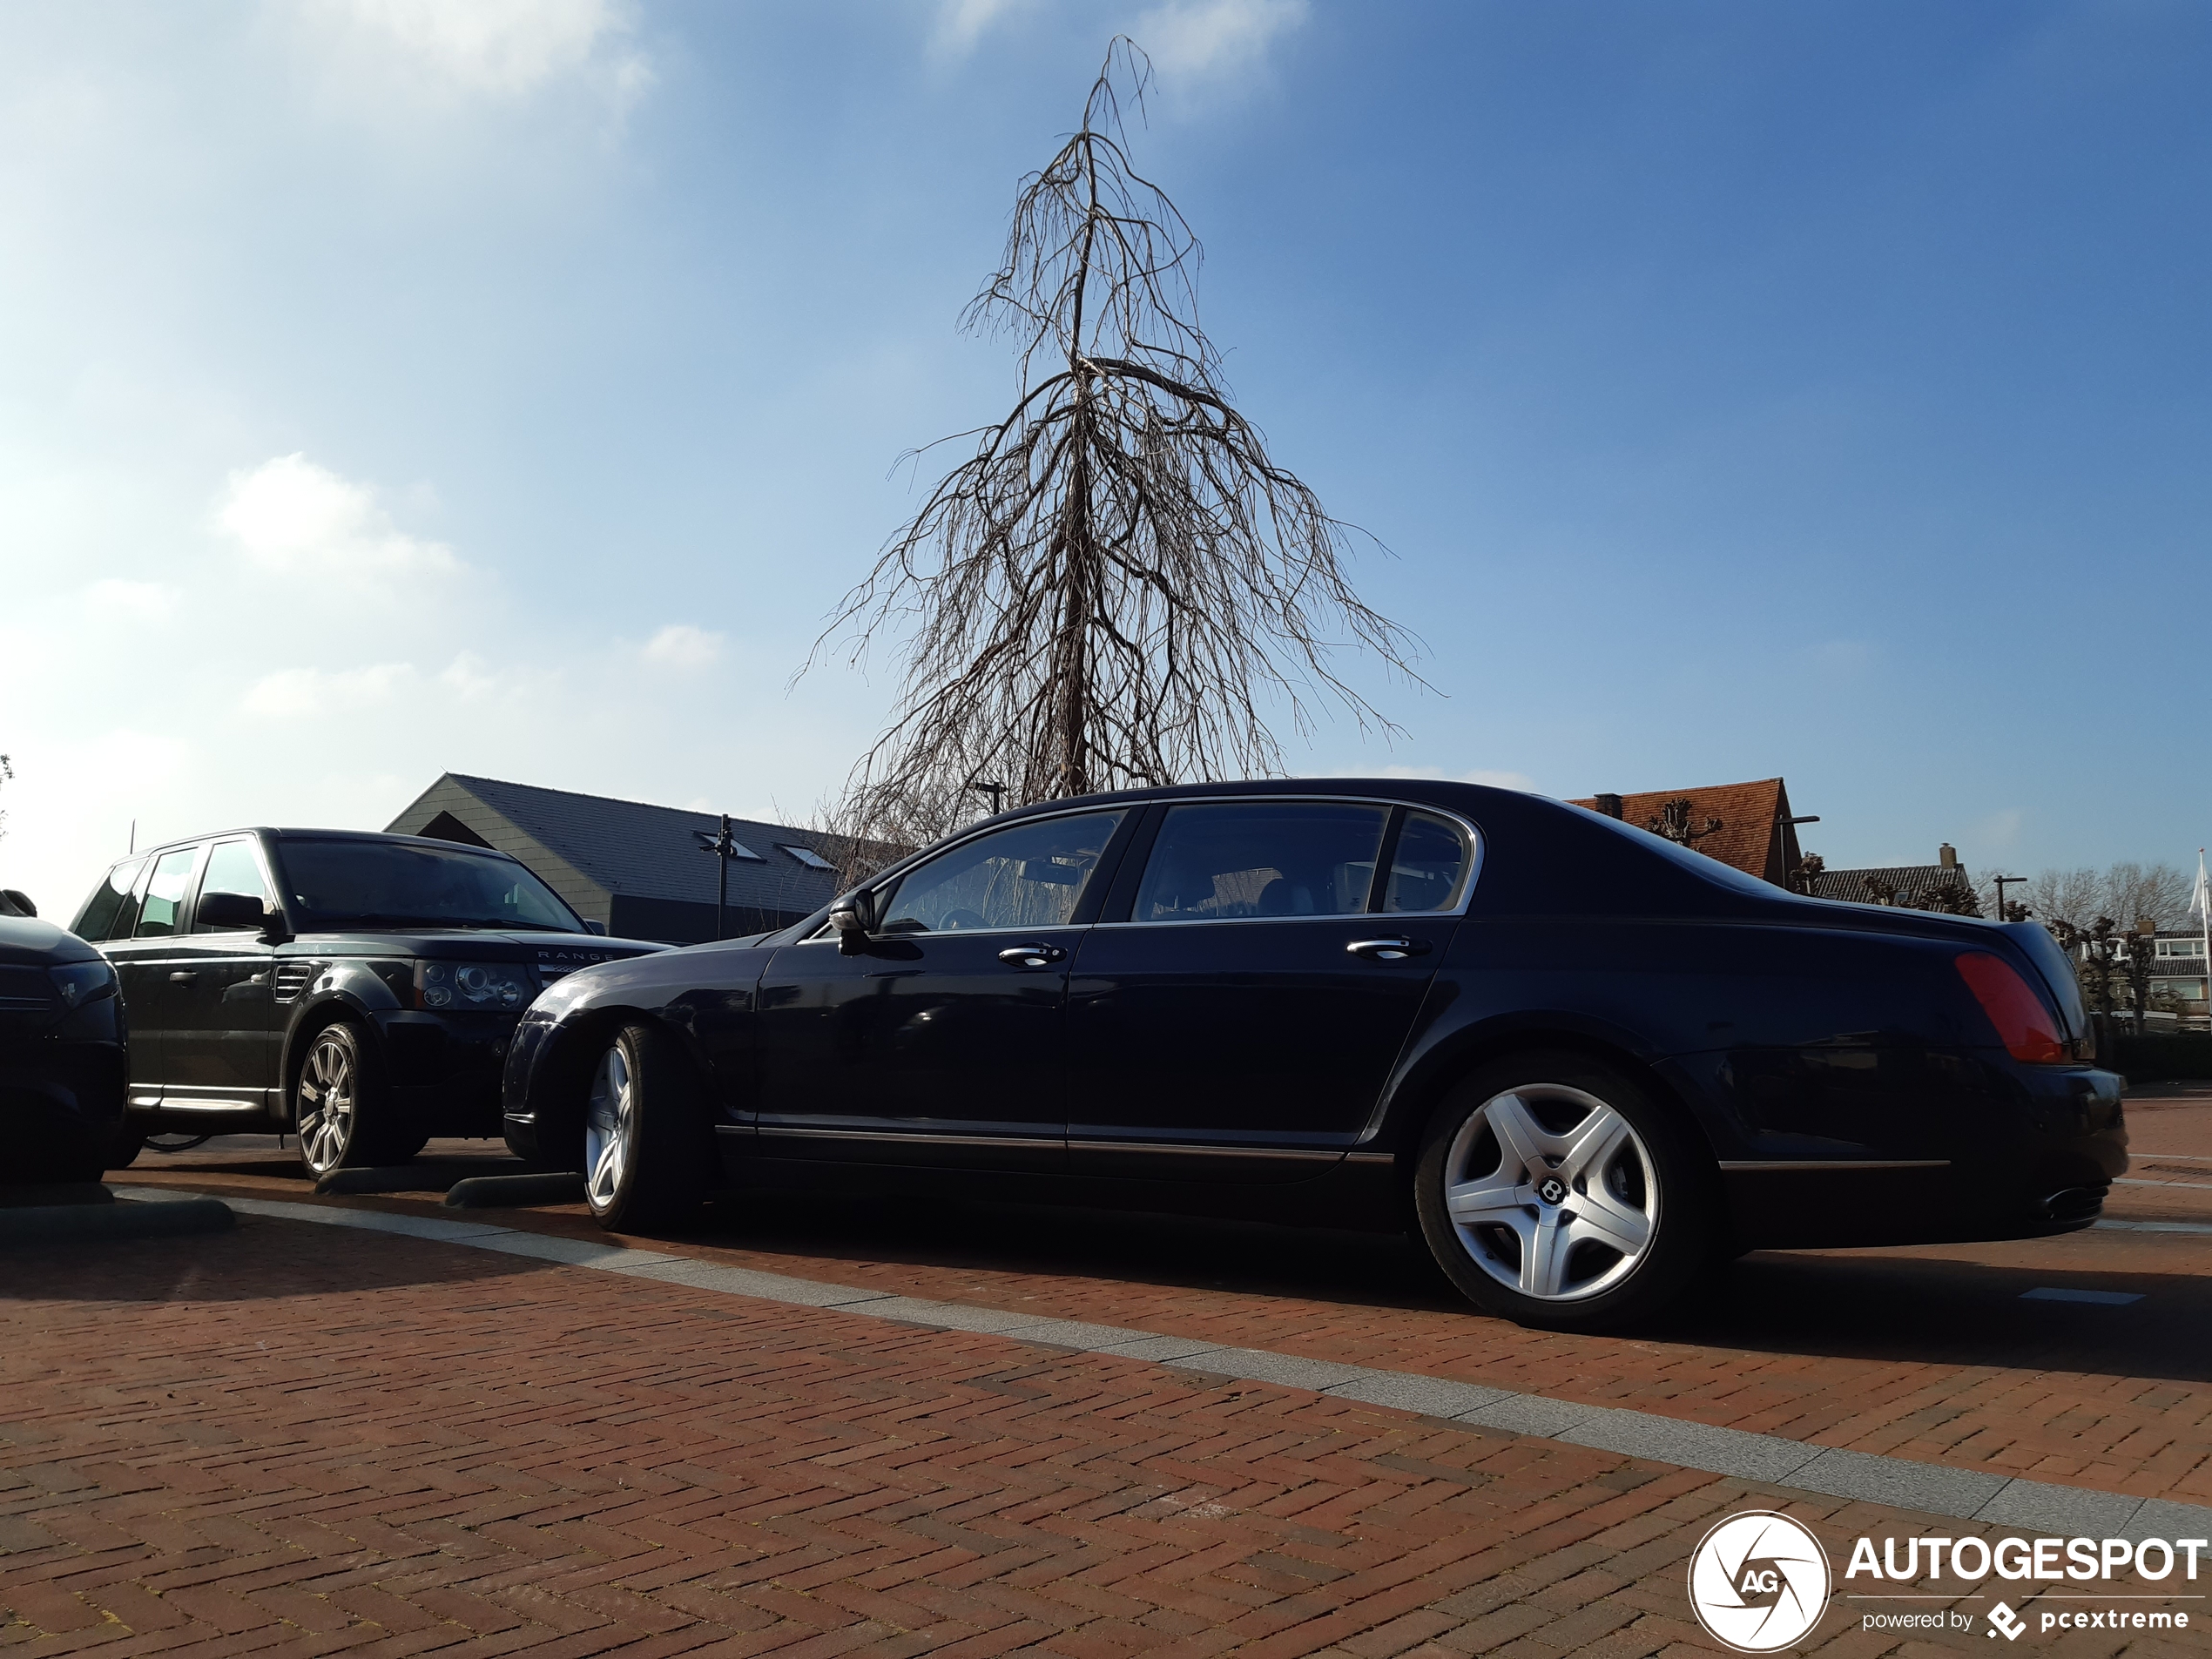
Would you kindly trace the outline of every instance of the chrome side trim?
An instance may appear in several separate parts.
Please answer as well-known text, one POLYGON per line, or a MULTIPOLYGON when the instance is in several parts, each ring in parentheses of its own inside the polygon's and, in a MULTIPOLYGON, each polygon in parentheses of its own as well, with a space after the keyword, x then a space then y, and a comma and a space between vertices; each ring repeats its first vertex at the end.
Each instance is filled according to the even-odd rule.
POLYGON ((1742 1172, 1857 1171, 1861 1170, 1950 1168, 1951 1159, 1852 1160, 1798 1159, 1795 1160, 1721 1160, 1717 1167, 1723 1171, 1742 1172))
POLYGON ((806 1127, 760 1123, 752 1127, 756 1136, 806 1139, 1059 1150, 1067 1143, 1060 1137, 998 1136, 954 1133, 806 1127))
POLYGON ((159 1109, 164 1111, 257 1112, 266 1109, 261 1103, 229 1099, 183 1098, 165 1096, 159 1103, 159 1109))
POLYGON ((1361 1165, 1392 1165, 1397 1162, 1396 1155, 1386 1152, 1352 1152, 1345 1156, 1345 1162, 1361 1165))
POLYGON ((1065 1143, 1071 1150, 1098 1152, 1125 1152, 1219 1157, 1247 1157, 1284 1160, 1341 1162, 1346 1155, 1336 1150, 1286 1149, 1272 1147, 1077 1139, 1065 1143))

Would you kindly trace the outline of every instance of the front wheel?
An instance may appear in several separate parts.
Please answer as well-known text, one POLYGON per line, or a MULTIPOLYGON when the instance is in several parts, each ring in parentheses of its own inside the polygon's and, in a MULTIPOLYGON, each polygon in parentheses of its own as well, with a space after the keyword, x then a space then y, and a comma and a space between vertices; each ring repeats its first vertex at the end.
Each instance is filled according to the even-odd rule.
POLYGON ((587 1204, 595 1218, 610 1231, 674 1231, 693 1222, 711 1187, 716 1153, 705 1091, 688 1059, 668 1035, 645 1025, 625 1025, 600 1055, 592 1075, 583 1126, 587 1204))
POLYGON ((1712 1257, 1718 1221, 1716 1170, 1699 1136, 1647 1089, 1611 1068, 1576 1054, 1528 1055, 1487 1065, 1457 1086, 1431 1122, 1416 1174, 1416 1204, 1424 1238, 1444 1271, 1477 1307, 1526 1325, 1564 1330, 1605 1330, 1653 1318, 1678 1299, 1712 1257))
POLYGON ((341 1168, 404 1161, 422 1143, 395 1122, 374 1049, 350 1022, 341 1020, 323 1028, 314 1036, 293 1084, 293 1123, 303 1172, 313 1180, 341 1168))

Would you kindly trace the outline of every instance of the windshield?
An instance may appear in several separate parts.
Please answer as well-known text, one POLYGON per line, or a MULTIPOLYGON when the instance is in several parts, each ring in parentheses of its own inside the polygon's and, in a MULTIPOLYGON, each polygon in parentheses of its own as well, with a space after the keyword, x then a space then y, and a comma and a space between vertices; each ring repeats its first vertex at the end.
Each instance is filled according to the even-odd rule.
POLYGON ((280 846, 290 899, 306 931, 350 926, 499 927, 583 933, 586 927, 563 900, 519 862, 455 846, 448 850, 386 842, 287 838, 280 846))

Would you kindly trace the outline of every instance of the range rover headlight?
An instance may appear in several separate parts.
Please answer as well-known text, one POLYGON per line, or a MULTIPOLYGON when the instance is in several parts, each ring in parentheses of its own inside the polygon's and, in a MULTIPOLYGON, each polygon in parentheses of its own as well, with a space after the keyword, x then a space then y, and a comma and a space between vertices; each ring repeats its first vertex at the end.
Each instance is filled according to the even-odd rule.
POLYGON ((522 1008, 536 995, 528 968, 523 964, 423 961, 416 965, 415 982, 420 1005, 435 1009, 496 1010, 522 1008))

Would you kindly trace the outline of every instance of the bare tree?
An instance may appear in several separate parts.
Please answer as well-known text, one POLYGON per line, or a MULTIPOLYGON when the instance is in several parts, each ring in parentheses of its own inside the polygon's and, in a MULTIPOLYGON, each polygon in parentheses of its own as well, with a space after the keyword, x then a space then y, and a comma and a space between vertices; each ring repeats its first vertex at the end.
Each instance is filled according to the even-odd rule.
MULTIPOLYGON (((11 781, 14 777, 10 758, 3 753, 0 753, 0 782, 11 781)), ((4 837, 7 814, 4 810, 0 810, 0 837, 4 837)))
POLYGON ((1346 709, 1363 729, 1397 730, 1329 665, 1339 644, 1363 645, 1408 676, 1415 641, 1357 597, 1343 570, 1352 534, 1301 481, 1271 460, 1259 431, 1231 404, 1217 348, 1197 326, 1194 285, 1202 250, 1175 204, 1130 164, 1123 109, 1141 112, 1150 61, 1117 37, 1085 104, 1081 128, 1018 191, 1002 266, 966 309, 965 329, 1011 334, 1020 345, 1018 394, 1010 414, 974 432, 974 453, 941 481, 834 615, 808 664, 849 630, 851 662, 886 631, 904 636, 900 716, 854 768, 835 826, 862 840, 915 844, 974 816, 978 780, 1001 785, 1008 805, 1192 779, 1280 772, 1282 753, 1264 716, 1276 705, 1307 735, 1316 696, 1346 709))

